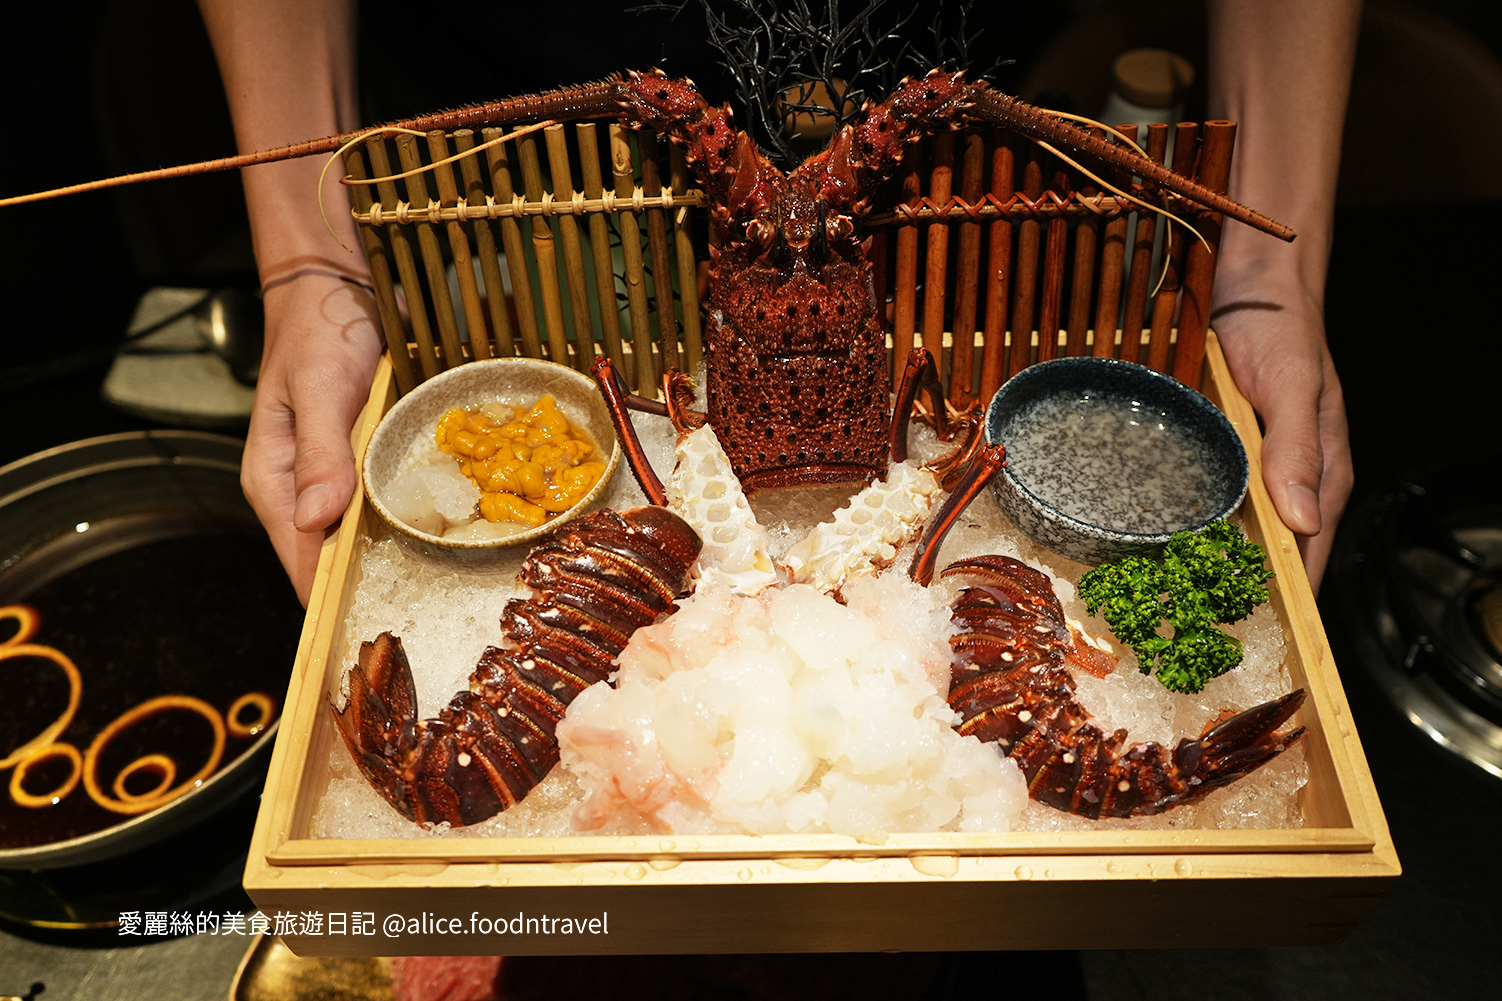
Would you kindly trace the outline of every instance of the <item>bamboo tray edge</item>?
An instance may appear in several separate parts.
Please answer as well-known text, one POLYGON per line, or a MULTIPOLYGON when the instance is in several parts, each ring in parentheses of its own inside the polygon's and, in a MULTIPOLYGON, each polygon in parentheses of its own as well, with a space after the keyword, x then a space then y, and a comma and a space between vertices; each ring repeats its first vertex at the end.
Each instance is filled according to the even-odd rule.
MULTIPOLYGON (((936 923, 928 935, 894 946, 890 927, 914 906, 961 907, 973 892, 1019 904, 1042 891, 1049 907, 1073 898, 1100 907, 1134 884, 1145 889, 1153 914, 1230 901, 1238 916, 1212 936, 1219 944, 1285 944, 1339 941, 1399 873, 1398 862, 1291 532, 1278 521, 1260 477, 1260 438, 1254 413, 1235 387, 1213 334, 1207 345, 1207 393, 1225 410, 1246 443, 1253 473, 1245 510, 1248 532, 1265 545, 1279 582, 1273 599, 1288 638, 1290 674, 1310 692, 1303 715, 1310 725, 1311 777, 1302 805, 1311 826, 1296 830, 1162 831, 894 835, 873 844, 837 836, 676 838, 690 848, 653 838, 469 839, 406 841, 335 841, 298 837, 313 807, 302 786, 309 764, 327 751, 325 690, 342 666, 328 663, 348 598, 356 539, 367 515, 358 492, 321 557, 291 686, 246 869, 245 888, 262 909, 418 907, 504 900, 526 909, 579 901, 613 906, 636 931, 604 941, 558 942, 545 936, 509 938, 499 949, 520 953, 751 951, 905 948, 996 948, 984 922, 936 923), (784 892, 780 912, 820 926, 831 912, 863 915, 838 934, 790 942, 782 929, 757 925, 751 900, 784 892), (1276 932, 1260 931, 1255 916, 1289 894, 1310 896, 1308 915, 1276 932), (719 915, 720 933, 706 942, 702 928, 709 914, 719 915), (665 947, 660 936, 666 928, 678 937, 665 947)), ((1042 922, 1007 947, 1066 948, 1167 944, 1123 925, 1106 934, 1042 922)), ((395 394, 389 361, 383 359, 365 412, 352 435, 357 457, 395 394)), ((298 954, 382 954, 383 941, 291 935, 286 940, 298 954)), ((432 954, 491 950, 438 938, 419 940, 432 954)))

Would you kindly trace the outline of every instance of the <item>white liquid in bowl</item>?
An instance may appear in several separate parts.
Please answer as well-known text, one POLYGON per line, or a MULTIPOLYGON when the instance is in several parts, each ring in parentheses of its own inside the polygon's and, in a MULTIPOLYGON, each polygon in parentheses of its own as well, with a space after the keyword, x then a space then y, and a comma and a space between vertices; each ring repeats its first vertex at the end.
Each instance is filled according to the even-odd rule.
POLYGON ((1044 400, 1015 418, 1006 436, 1008 467, 1020 483, 1037 497, 1069 517, 1104 529, 1137 534, 1173 532, 1203 522, 1216 503, 1214 487, 1191 442, 1157 410, 1127 401, 1094 397, 1058 398, 1044 400))

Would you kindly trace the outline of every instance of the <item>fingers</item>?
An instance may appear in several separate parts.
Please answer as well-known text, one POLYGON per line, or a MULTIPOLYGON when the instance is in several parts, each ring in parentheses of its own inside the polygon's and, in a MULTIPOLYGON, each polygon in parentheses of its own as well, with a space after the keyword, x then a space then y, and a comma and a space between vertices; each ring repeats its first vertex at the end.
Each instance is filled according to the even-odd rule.
POLYGON ((1336 526, 1349 498, 1354 482, 1347 423, 1342 394, 1332 366, 1326 380, 1326 391, 1321 400, 1320 413, 1321 443, 1324 462, 1320 491, 1320 507, 1322 530, 1316 535, 1299 539, 1301 555, 1313 590, 1317 595, 1333 546, 1336 526))
POLYGON ((1280 390, 1265 397, 1265 403, 1254 402, 1266 427, 1262 459, 1264 481, 1281 519, 1299 536, 1300 551, 1312 589, 1317 593, 1332 548, 1337 526, 1352 487, 1353 477, 1345 412, 1340 383, 1327 353, 1321 353, 1317 382, 1303 373, 1290 373, 1274 381, 1280 390))
POLYGON ((355 385, 341 372, 322 369, 317 371, 299 373, 294 379, 295 416, 293 422, 295 453, 292 467, 294 503, 290 521, 300 533, 318 533, 339 520, 357 486, 350 432, 368 393, 368 385, 355 385))
POLYGON ((249 429, 241 470, 242 489, 258 516, 302 603, 307 604, 322 543, 322 533, 311 534, 298 531, 293 524, 295 484, 292 472, 295 456, 295 440, 292 430, 292 412, 280 399, 273 400, 270 391, 261 390, 258 394, 249 429))
POLYGON ((1320 423, 1320 402, 1323 390, 1322 376, 1312 381, 1291 373, 1287 378, 1274 380, 1280 384, 1279 390, 1252 401, 1266 426, 1262 454, 1264 481, 1281 519, 1296 534, 1309 537, 1319 534, 1323 526, 1320 498, 1325 462, 1320 423))

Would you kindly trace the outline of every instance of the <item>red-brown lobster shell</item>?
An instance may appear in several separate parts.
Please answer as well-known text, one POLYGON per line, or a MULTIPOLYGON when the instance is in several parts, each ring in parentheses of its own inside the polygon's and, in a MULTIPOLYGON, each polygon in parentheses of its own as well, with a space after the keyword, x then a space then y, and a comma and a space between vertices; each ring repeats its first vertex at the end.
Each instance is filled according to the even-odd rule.
POLYGON ((486 648, 466 690, 457 694, 436 719, 416 721, 416 687, 400 640, 388 632, 361 646, 358 664, 349 671, 349 703, 334 715, 341 735, 364 775, 401 814, 421 823, 476 824, 519 802, 556 764, 560 755, 554 729, 569 703, 587 687, 610 676, 613 661, 636 629, 673 610, 702 544, 691 528, 665 508, 648 506, 619 512, 600 510, 573 521, 528 554, 519 579, 533 590, 531 597, 509 601, 501 620, 505 646, 486 648))
MULTIPOLYGON (((869 480, 886 472, 890 418, 884 317, 857 224, 881 183, 896 169, 909 145, 924 135, 975 122, 1000 124, 1117 162, 1178 191, 1184 179, 1087 133, 1045 112, 963 79, 963 74, 936 71, 904 81, 886 101, 866 108, 860 120, 838 132, 828 148, 784 175, 731 125, 729 109, 709 107, 690 82, 631 72, 621 83, 620 102, 627 117, 655 128, 684 149, 686 162, 710 196, 718 244, 713 248, 707 301, 706 392, 710 421, 744 488, 869 480)), ((1203 188, 1191 195, 1243 219, 1256 214, 1203 188)))
POLYGON ((955 653, 949 705, 960 714, 959 732, 996 743, 1021 766, 1032 797, 1050 806, 1090 818, 1151 815, 1194 801, 1267 763, 1303 736, 1304 727, 1277 730, 1304 702, 1303 689, 1246 711, 1207 729, 1199 739, 1182 739, 1172 750, 1154 742, 1126 745, 1127 731, 1103 732, 1074 698, 1075 681, 1064 665, 1074 643, 1048 576, 1008 556, 985 556, 950 564, 942 576, 966 576, 973 581, 952 604, 953 618, 963 629, 950 640, 955 653))
MULTIPOLYGON (((684 150, 686 162, 708 195, 716 237, 707 301, 707 393, 709 418, 741 481, 748 489, 804 483, 871 480, 887 468, 889 421, 884 318, 857 225, 882 182, 896 169, 909 145, 924 135, 973 124, 1000 126, 1106 164, 1236 219, 1291 240, 1293 231, 1126 148, 1093 135, 1069 121, 952 73, 935 70, 907 81, 836 135, 828 148, 786 174, 774 167, 732 123, 728 107, 711 107, 690 81, 634 71, 600 82, 483 103, 388 125, 418 131, 614 116, 658 130, 684 150)), ((335 151, 359 135, 342 135, 189 166, 126 176, 0 201, 0 205, 119 184, 335 151)))

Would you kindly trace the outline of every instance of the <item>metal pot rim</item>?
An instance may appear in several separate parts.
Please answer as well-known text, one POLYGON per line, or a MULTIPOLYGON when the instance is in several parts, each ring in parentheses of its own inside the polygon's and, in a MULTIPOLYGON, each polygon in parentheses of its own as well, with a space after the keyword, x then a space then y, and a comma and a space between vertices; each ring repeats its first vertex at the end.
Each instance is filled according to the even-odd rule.
MULTIPOLYGON (((219 470, 238 477, 243 440, 209 432, 174 430, 149 430, 94 437, 51 448, 0 467, 0 509, 58 484, 81 477, 124 468, 190 466, 219 470)), ((198 816, 197 808, 209 808, 241 793, 268 757, 281 721, 278 717, 250 746, 199 784, 157 808, 96 831, 70 839, 20 848, 0 849, 0 869, 45 870, 93 863, 122 855, 188 827, 198 816)))

